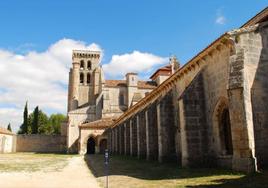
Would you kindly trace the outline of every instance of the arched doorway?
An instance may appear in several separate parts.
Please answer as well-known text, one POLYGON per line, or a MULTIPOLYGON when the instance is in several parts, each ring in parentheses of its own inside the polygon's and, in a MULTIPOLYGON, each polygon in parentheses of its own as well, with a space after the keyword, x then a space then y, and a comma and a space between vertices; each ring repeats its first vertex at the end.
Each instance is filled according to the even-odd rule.
POLYGON ((95 139, 92 137, 90 137, 87 142, 87 154, 95 154, 95 139))
POLYGON ((104 153, 107 148, 107 139, 102 139, 100 142, 99 146, 100 150, 100 153, 104 153))
POLYGON ((231 128, 229 113, 229 112, 228 108, 224 108, 221 113, 219 117, 219 129, 220 133, 221 149, 223 154, 226 155, 232 155, 233 153, 232 139, 231 128))

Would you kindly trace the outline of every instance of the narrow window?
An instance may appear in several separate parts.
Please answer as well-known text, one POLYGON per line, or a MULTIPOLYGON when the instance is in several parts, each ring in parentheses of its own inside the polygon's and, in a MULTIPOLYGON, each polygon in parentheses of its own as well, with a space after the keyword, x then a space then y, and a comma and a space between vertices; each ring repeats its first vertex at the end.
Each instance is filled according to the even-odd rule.
POLYGON ((87 73, 87 83, 88 85, 91 81, 91 77, 90 73, 87 73))
POLYGON ((91 61, 88 61, 87 64, 87 69, 89 69, 90 71, 91 67, 91 61))
POLYGON ((84 74, 82 73, 80 73, 80 83, 84 83, 84 74))
POLYGON ((84 69, 84 61, 82 59, 80 62, 80 68, 83 69, 84 69))
POLYGON ((124 96, 125 95, 121 94, 119 96, 119 104, 120 106, 124 105, 124 96))

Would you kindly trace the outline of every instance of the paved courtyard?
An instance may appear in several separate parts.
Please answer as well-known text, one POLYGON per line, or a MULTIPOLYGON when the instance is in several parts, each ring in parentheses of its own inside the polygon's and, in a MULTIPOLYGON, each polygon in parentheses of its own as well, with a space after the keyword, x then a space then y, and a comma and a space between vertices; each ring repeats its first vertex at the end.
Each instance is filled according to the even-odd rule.
POLYGON ((76 188, 74 187, 83 188, 92 188, 99 187, 95 177, 92 174, 85 163, 83 157, 76 155, 72 156, 66 155, 42 154, 33 154, 19 153, 17 154, 0 154, 0 187, 7 188, 13 188, 17 187, 24 188, 76 188))

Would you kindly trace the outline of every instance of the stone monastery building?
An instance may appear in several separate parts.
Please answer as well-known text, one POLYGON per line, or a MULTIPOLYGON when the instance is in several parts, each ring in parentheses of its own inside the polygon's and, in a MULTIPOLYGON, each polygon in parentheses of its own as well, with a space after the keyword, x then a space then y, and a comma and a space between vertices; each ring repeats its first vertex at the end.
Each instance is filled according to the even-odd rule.
POLYGON ((88 51, 73 51, 73 66, 70 72, 68 107, 68 114, 69 120, 67 128, 68 137, 68 148, 70 152, 88 153, 101 152, 107 147, 112 154, 130 155, 153 160, 164 161, 176 161, 181 166, 220 166, 246 172, 251 172, 268 166, 268 38, 268 7, 239 28, 225 33, 200 52, 182 67, 178 65, 175 58, 171 58, 170 65, 157 70, 150 81, 139 81, 136 73, 128 73, 125 80, 105 80, 100 65, 100 53, 88 51))
MULTIPOLYGON (((126 80, 105 80, 103 71, 100 65, 100 52, 96 51, 89 51, 73 50, 73 65, 70 71, 69 78, 68 112, 69 123, 68 124, 68 139, 67 143, 69 152, 78 152, 81 154, 90 153, 94 153, 95 149, 99 152, 105 148, 107 144, 107 138, 102 136, 101 136, 104 131, 112 122, 112 120, 117 118, 125 112, 130 107, 136 104, 141 99, 147 95, 172 74, 171 65, 162 68, 153 73, 151 81, 139 81, 137 73, 130 73, 126 74, 126 80), (88 140, 90 137, 93 145, 97 145, 90 151, 87 151, 88 140)), ((173 64, 176 63, 174 57, 172 60, 173 64)))

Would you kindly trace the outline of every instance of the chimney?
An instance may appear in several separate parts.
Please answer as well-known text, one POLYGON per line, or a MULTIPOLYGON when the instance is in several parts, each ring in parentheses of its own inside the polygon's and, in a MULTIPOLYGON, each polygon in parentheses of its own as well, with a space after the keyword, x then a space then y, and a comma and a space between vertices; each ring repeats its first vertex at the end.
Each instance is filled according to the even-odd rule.
POLYGON ((136 73, 127 73, 126 76, 126 80, 128 88, 129 87, 137 87, 138 81, 138 74, 136 73))

